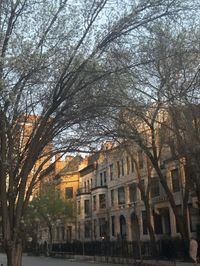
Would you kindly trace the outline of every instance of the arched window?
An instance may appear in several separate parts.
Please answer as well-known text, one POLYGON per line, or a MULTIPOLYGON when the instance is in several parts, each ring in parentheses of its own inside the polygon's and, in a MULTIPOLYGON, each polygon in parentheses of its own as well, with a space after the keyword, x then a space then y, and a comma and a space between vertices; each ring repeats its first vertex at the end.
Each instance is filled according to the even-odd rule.
POLYGON ((122 240, 125 240, 127 235, 126 230, 126 220, 124 216, 122 214, 120 217, 120 235, 122 240))

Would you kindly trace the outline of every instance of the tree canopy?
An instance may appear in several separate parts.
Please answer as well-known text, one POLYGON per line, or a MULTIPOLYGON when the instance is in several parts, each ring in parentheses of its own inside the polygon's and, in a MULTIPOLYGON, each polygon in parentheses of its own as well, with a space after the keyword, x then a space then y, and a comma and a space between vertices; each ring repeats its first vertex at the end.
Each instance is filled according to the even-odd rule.
MULTIPOLYGON (((52 246, 53 236, 53 229, 56 224, 59 225, 60 223, 64 224, 69 223, 74 223, 74 214, 75 202, 72 200, 66 200, 60 197, 60 195, 53 186, 46 186, 39 195, 35 196, 29 204, 28 208, 27 213, 24 218, 27 225, 27 229, 35 223, 36 223, 37 227, 37 231, 40 227, 40 229, 48 228, 49 240, 49 245, 52 246)), ((27 230, 30 235, 32 234, 30 230, 27 230)), ((38 230, 36 233, 39 234, 38 230)))
POLYGON ((121 65, 129 66, 131 60, 138 62, 133 68, 128 68, 119 76, 115 75, 115 79, 114 83, 119 96, 115 98, 115 107, 107 115, 108 123, 102 125, 101 131, 108 136, 119 139, 122 142, 136 143, 146 156, 161 184, 167 196, 175 216, 184 243, 188 243, 189 235, 187 220, 188 210, 189 193, 194 190, 200 203, 199 165, 198 162, 200 153, 199 144, 199 120, 200 116, 199 107, 200 102, 199 85, 199 58, 200 54, 199 45, 199 25, 195 20, 191 21, 188 18, 188 24, 181 23, 177 25, 174 21, 166 25, 165 23, 153 23, 149 25, 145 34, 140 36, 140 46, 137 47, 137 52, 130 50, 126 50, 127 55, 121 63, 121 65), (173 160, 178 164, 180 169, 184 169, 185 173, 185 178, 183 182, 181 203, 183 207, 179 212, 171 186, 170 182, 166 181, 165 168, 168 160, 173 160))
POLYGON ((88 126, 95 122, 98 123, 103 120, 107 113, 107 107, 113 106, 113 96, 119 94, 113 89, 114 77, 123 74, 125 69, 130 69, 142 63, 131 59, 127 65, 122 64, 127 57, 124 50, 139 47, 139 39, 154 22, 161 23, 167 23, 172 19, 181 20, 183 15, 192 11, 196 2, 187 0, 146 0, 132 1, 94 0, 78 1, 64 0, 60 1, 34 0, 2 0, 0 4, 0 151, 0 200, 2 213, 3 245, 8 255, 8 266, 20 265, 20 247, 19 235, 20 221, 23 216, 36 183, 51 171, 53 166, 51 159, 58 151, 64 153, 78 150, 99 138, 95 135, 98 131, 90 131, 88 126))

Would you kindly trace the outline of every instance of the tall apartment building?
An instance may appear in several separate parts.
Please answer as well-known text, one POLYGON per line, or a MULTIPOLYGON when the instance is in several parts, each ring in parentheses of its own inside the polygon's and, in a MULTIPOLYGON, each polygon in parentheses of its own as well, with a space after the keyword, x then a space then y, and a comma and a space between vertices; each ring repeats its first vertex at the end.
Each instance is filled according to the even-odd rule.
MULTIPOLYGON (((19 121, 18 128, 18 133, 16 137, 19 138, 18 141, 18 152, 23 158, 24 161, 27 155, 27 146, 29 146, 32 138, 32 134, 34 136, 35 124, 37 124, 40 117, 35 115, 22 115, 19 121)), ((34 166, 29 175, 29 177, 27 181, 27 188, 29 187, 32 181, 34 174, 38 172, 38 168, 40 173, 49 167, 52 163, 52 159, 48 159, 49 155, 50 152, 51 154, 52 148, 52 144, 50 143, 44 147, 43 152, 37 160, 34 166)), ((33 188, 33 196, 38 193, 42 188, 47 183, 51 182, 53 176, 49 172, 47 175, 42 178, 44 179, 36 178, 34 184, 33 188)))
MULTIPOLYGON (((118 240, 116 239, 136 240, 139 238, 144 241, 149 239, 146 216, 146 212, 144 204, 141 199, 141 195, 137 185, 138 181, 138 174, 135 168, 135 160, 136 158, 144 188, 146 187, 148 182, 147 177, 147 160, 143 152, 135 145, 128 151, 122 147, 105 147, 101 150, 88 158, 88 165, 80 171, 80 186, 77 192, 77 228, 76 239, 83 241, 99 240, 103 239, 118 240)), ((152 222, 157 239, 166 236, 179 236, 179 230, 176 224, 175 217, 167 197, 155 172, 151 171, 150 203, 152 214, 152 222)), ((161 169, 173 194, 177 206, 181 211, 182 205, 182 194, 185 180, 184 171, 184 167, 178 162, 173 160, 166 149, 162 161, 161 169)), ((195 204, 196 198, 191 195, 189 201, 189 211, 188 215, 189 225, 189 231, 191 235, 196 233, 197 224, 200 224, 200 216, 199 209, 195 204)))

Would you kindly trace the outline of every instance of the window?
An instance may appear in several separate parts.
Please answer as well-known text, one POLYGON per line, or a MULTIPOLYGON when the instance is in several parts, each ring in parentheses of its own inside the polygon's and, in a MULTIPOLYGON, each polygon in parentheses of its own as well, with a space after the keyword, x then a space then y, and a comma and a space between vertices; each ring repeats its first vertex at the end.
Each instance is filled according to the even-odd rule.
POLYGON ((140 170, 142 167, 143 169, 143 155, 142 151, 138 151, 138 160, 140 170))
POLYGON ((125 192, 124 187, 120 187, 119 189, 118 187, 118 204, 125 204, 125 192))
POLYGON ((159 184, 159 179, 157 177, 153 177, 152 179, 151 177, 151 195, 152 199, 154 197, 156 197, 160 195, 159 184))
POLYGON ((112 236, 115 236, 115 216, 111 216, 111 232, 112 236))
POLYGON ((122 215, 120 215, 120 235, 122 240, 126 240, 127 233, 126 229, 127 230, 126 224, 126 220, 124 216, 122 215))
POLYGON ((169 235, 171 234, 171 228, 170 219, 169 208, 167 207, 163 207, 165 208, 160 208, 159 211, 162 217, 163 233, 169 235))
POLYGON ((66 233, 66 237, 67 239, 66 240, 70 242, 72 239, 72 226, 67 226, 66 233))
POLYGON ((120 176, 120 163, 121 162, 117 161, 117 171, 118 179, 120 176))
POLYGON ((99 206, 101 209, 106 208, 106 198, 105 194, 100 194, 99 197, 99 206))
POLYGON ((89 200, 85 200, 84 203, 84 210, 86 215, 89 215, 90 211, 89 200))
POLYGON ((93 224, 93 231, 94 239, 98 238, 97 237, 97 221, 98 220, 94 219, 93 224))
POLYGON ((132 155, 131 157, 131 169, 132 173, 133 173, 135 169, 134 164, 134 159, 132 155))
POLYGON ((103 186, 103 175, 104 174, 100 173, 100 186, 103 186))
POLYGON ((110 176, 110 180, 113 180, 113 164, 110 164, 109 168, 110 176))
POLYGON ((66 188, 65 189, 65 195, 66 199, 69 199, 73 198, 73 187, 68 187, 66 188))
POLYGON ((128 176, 130 172, 130 164, 129 157, 127 155, 126 160, 127 174, 128 176))
POLYGON ((200 223, 200 212, 199 208, 195 208, 191 205, 189 205, 189 210, 190 220, 190 224, 191 232, 195 232, 197 231, 197 227, 200 223))
MULTIPOLYGON (((176 218, 179 218, 177 217, 181 218, 182 216, 182 206, 181 205, 177 205, 177 214, 176 218)), ((179 233, 180 233, 180 230, 176 219, 176 232, 179 233)))
POLYGON ((80 201, 78 201, 77 206, 77 212, 80 216, 80 201))
POLYGON ((107 174, 105 170, 103 174, 104 174, 104 186, 107 182, 107 174))
POLYGON ((61 230, 61 240, 64 241, 65 239, 65 229, 62 225, 61 230))
POLYGON ((129 201, 132 202, 138 201, 137 200, 137 185, 138 184, 134 183, 130 185, 129 188, 129 201))
POLYGON ((153 213, 154 226, 155 230, 155 234, 163 234, 162 222, 162 218, 160 214, 155 211, 153 213))
POLYGON ((147 225, 147 218, 146 211, 142 211, 142 221, 143 235, 147 235, 148 234, 147 225))
POLYGON ((89 221, 85 221, 85 238, 90 238, 91 234, 91 222, 89 221))
POLYGON ((93 211, 96 211, 96 195, 94 195, 93 198, 93 211))
POLYGON ((81 233, 80 226, 80 222, 78 222, 78 239, 80 239, 80 231, 81 233))
POLYGON ((122 158, 121 162, 121 166, 122 168, 121 167, 122 171, 122 176, 124 176, 124 160, 122 158))
POLYGON ((171 171, 172 184, 172 188, 173 192, 179 192, 180 190, 180 185, 179 174, 178 169, 175 169, 171 171))
POLYGON ((94 188, 97 187, 97 176, 95 176, 94 179, 94 183, 93 186, 94 184, 94 188))
POLYGON ((107 224, 105 218, 99 218, 99 233, 100 237, 106 237, 107 233, 107 224))
POLYGON ((110 193, 111 197, 111 206, 114 206, 114 190, 111 190, 111 195, 110 193))

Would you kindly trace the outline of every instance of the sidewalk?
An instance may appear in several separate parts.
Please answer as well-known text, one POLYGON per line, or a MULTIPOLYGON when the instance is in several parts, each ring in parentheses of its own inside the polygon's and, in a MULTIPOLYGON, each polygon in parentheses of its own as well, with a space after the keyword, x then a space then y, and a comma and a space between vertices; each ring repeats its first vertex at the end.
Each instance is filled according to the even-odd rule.
MULTIPOLYGON (((75 261, 79 261, 90 262, 103 263, 107 263, 110 265, 122 266, 127 265, 132 265, 137 264, 135 265, 140 265, 140 261, 135 261, 131 259, 125 258, 113 258, 109 257, 87 256, 75 255, 72 260, 75 261)), ((143 260, 141 265, 146 266, 152 266, 156 265, 161 266, 194 266, 195 264, 191 262, 178 261, 160 260, 143 260)), ((200 266, 200 264, 196 264, 199 266, 200 266)))
POLYGON ((174 261, 160 260, 144 260, 144 263, 149 265, 153 265, 152 264, 154 265, 167 266, 194 266, 195 264, 191 262, 178 261, 174 261))

